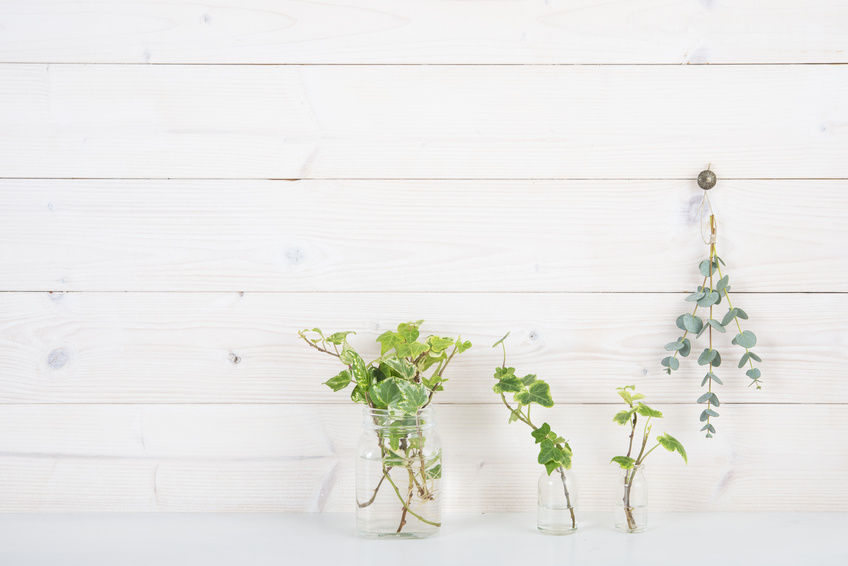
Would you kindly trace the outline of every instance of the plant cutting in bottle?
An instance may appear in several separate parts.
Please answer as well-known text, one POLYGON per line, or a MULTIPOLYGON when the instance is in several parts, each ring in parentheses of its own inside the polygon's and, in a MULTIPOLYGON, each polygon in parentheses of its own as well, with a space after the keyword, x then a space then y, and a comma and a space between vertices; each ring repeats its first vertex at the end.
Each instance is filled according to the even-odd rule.
POLYGON ((336 358, 347 367, 324 383, 334 391, 341 391, 353 384, 350 400, 382 412, 374 417, 378 438, 382 470, 368 500, 356 502, 359 510, 373 505, 385 480, 395 493, 400 503, 397 533, 401 532, 407 521, 407 515, 413 516, 423 523, 439 528, 440 523, 421 516, 415 509, 414 498, 419 504, 435 498, 435 480, 441 479, 441 452, 429 456, 425 450, 426 439, 422 431, 421 410, 430 404, 435 393, 444 389, 446 369, 455 356, 469 349, 472 343, 458 339, 431 335, 419 341, 419 329, 424 320, 399 324, 396 331, 387 331, 376 339, 381 345, 380 357, 367 364, 348 342, 347 337, 354 332, 337 332, 327 336, 318 328, 300 331, 299 336, 312 348, 336 358), (405 480, 405 485, 399 481, 399 476, 405 480))
POLYGON ((666 433, 656 437, 657 444, 647 449, 652 427, 650 423, 652 418, 663 418, 662 413, 644 404, 641 400, 645 398, 643 394, 635 392, 635 386, 631 385, 616 389, 618 393, 629 408, 619 411, 612 419, 620 425, 631 424, 631 429, 628 449, 626 455, 613 457, 610 461, 616 463, 625 470, 622 503, 629 530, 635 530, 637 526, 631 503, 631 491, 637 466, 641 465, 650 453, 660 446, 671 452, 677 451, 688 465, 688 459, 685 449, 677 439, 666 433), (638 416, 645 417, 645 422, 637 455, 633 457, 634 445, 638 416))
POLYGON ((531 420, 530 411, 532 405, 536 404, 546 408, 553 407, 554 403, 547 383, 537 378, 535 374, 529 374, 519 378, 515 374, 515 368, 506 366, 506 351, 504 341, 509 336, 509 332, 492 346, 494 348, 500 345, 503 350, 503 364, 495 369, 494 377, 497 381, 492 390, 498 394, 510 413, 509 423, 520 421, 532 428, 531 434, 540 448, 538 463, 544 466, 549 476, 556 470, 560 475, 565 496, 571 516, 572 528, 576 528, 576 519, 566 481, 565 469, 571 469, 572 451, 567 441, 552 431, 550 425, 546 422, 537 427, 531 420), (516 406, 511 406, 506 398, 505 393, 511 393, 516 406))
POLYGON ((701 430, 706 432, 706 437, 711 439, 716 430, 710 419, 718 417, 719 398, 713 390, 713 384, 723 384, 713 370, 722 364, 722 358, 718 350, 714 348, 713 331, 723 334, 727 332, 727 327, 732 324, 738 332, 731 343, 745 349, 738 363, 739 368, 749 365, 746 374, 757 389, 761 389, 761 370, 754 367, 754 362, 762 362, 761 358, 751 350, 757 343, 757 336, 749 330, 743 330, 740 320, 748 319, 747 312, 734 306, 730 298, 729 276, 722 273, 721 265, 727 267, 716 251, 716 240, 717 230, 715 216, 710 205, 707 191, 716 185, 716 175, 708 169, 700 173, 698 180, 699 186, 705 191, 701 206, 702 214, 709 207, 710 239, 705 241, 709 246, 709 257, 698 264, 703 280, 701 284, 685 301, 696 303, 692 313, 684 313, 677 318, 676 325, 684 333, 678 339, 665 345, 665 349, 673 354, 662 359, 662 365, 668 374, 680 367, 678 356, 685 357, 691 353, 690 334, 699 339, 706 332, 708 336, 708 345, 699 356, 697 362, 701 366, 708 366, 708 370, 701 383, 701 387, 707 386, 707 391, 698 398, 697 403, 706 405, 700 416, 700 421, 705 423, 701 430), (728 310, 720 322, 714 316, 714 308, 721 304, 723 297, 727 300, 728 310), (710 310, 706 321, 697 315, 700 308, 710 310))

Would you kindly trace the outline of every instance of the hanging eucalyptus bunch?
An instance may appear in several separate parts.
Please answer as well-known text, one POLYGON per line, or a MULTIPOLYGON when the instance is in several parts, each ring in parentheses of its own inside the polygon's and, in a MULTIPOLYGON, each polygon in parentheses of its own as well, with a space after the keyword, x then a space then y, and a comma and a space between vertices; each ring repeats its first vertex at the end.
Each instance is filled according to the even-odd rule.
MULTIPOLYGON (((707 371, 700 385, 708 390, 698 398, 697 403, 706 405, 699 418, 708 439, 717 431, 711 421, 720 415, 716 410, 720 405, 719 398, 713 390, 713 385, 723 385, 714 370, 722 364, 722 356, 714 346, 713 333, 726 334, 729 327, 736 333, 731 343, 744 350, 738 362, 739 369, 749 365, 746 375, 751 379, 750 384, 761 390, 761 371, 753 365, 763 360, 752 350, 757 344, 757 337, 751 330, 743 330, 740 320, 748 320, 746 311, 733 305, 730 296, 729 276, 722 273, 722 267, 727 265, 716 253, 716 236, 717 232, 715 216, 710 206, 710 221, 709 257, 698 264, 703 280, 701 284, 686 300, 695 304, 694 309, 679 316, 675 325, 684 332, 678 339, 665 345, 665 349, 673 354, 662 359, 661 363, 668 375, 680 367, 679 357, 687 357, 692 349, 691 336, 698 340, 706 332, 708 343, 696 360, 699 366, 706 366, 707 371), (720 306, 725 299, 728 309, 719 322, 714 316, 714 310, 720 306), (699 308, 703 316, 699 316, 699 308)), ((708 169, 699 175, 698 183, 705 191, 701 207, 709 206, 707 191, 715 185, 716 179, 714 173, 708 169)))

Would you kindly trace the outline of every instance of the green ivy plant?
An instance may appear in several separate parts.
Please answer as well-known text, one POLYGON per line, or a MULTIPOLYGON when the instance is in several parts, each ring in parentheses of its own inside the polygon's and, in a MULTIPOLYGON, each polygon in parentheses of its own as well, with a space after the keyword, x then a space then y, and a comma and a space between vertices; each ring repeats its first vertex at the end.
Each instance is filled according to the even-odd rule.
POLYGON ((547 421, 538 427, 531 421, 530 414, 531 405, 536 404, 549 409, 554 405, 549 385, 534 374, 529 374, 519 378, 515 374, 515 368, 506 366, 506 351, 504 342, 509 335, 508 333, 493 345, 493 349, 499 346, 503 349, 503 364, 495 368, 494 377, 497 381, 493 387, 493 391, 498 394, 510 413, 509 424, 520 420, 532 429, 531 434, 540 449, 537 461, 545 467, 548 475, 556 470, 560 474, 567 503, 571 514, 572 528, 576 528, 576 519, 566 481, 565 469, 570 469, 572 462, 572 451, 567 441, 552 431, 547 421), (510 405, 506 398, 505 393, 513 394, 514 407, 510 405))
POLYGON ((424 458, 424 448, 426 441, 420 429, 410 439, 410 425, 414 429, 421 411, 430 404, 435 393, 444 389, 446 369, 455 356, 469 349, 472 343, 460 339, 431 335, 421 340, 419 329, 424 320, 399 324, 396 331, 387 331, 376 338, 381 345, 381 356, 367 364, 348 342, 347 337, 356 333, 348 331, 338 332, 326 336, 319 327, 300 331, 299 336, 311 347, 323 353, 337 358, 346 368, 324 383, 334 391, 341 391, 352 385, 350 400, 385 412, 385 416, 379 416, 379 438, 382 460, 382 475, 369 500, 356 503, 361 509, 373 504, 384 481, 388 481, 402 504, 400 523, 397 532, 401 533, 408 513, 423 522, 438 527, 440 523, 425 519, 410 508, 413 492, 424 501, 435 498, 430 486, 433 480, 441 478, 441 457, 424 458), (406 499, 389 472, 396 467, 404 467, 409 484, 406 491, 410 495, 406 499))
POLYGON ((688 459, 685 449, 677 439, 666 433, 656 437, 657 444, 646 451, 652 427, 650 423, 652 418, 663 418, 663 414, 640 401, 646 397, 640 393, 635 393, 635 386, 631 385, 616 389, 618 393, 629 408, 619 411, 612 419, 620 425, 630 424, 631 428, 629 444, 626 455, 613 457, 610 461, 616 463, 623 469, 627 471, 624 478, 623 505, 629 528, 634 530, 637 526, 633 516, 633 509, 630 503, 630 493, 637 466, 641 465, 650 453, 661 445, 670 452, 678 452, 688 465, 688 459), (637 424, 639 416, 645 417, 645 421, 640 448, 636 458, 632 457, 637 424))
POLYGON ((709 258, 699 263, 699 269, 704 278, 702 284, 685 300, 696 304, 692 312, 683 314, 677 318, 676 325, 684 333, 678 339, 665 345, 665 350, 675 353, 662 359, 661 364, 669 375, 680 367, 678 356, 686 357, 690 354, 692 345, 688 337, 694 333, 696 339, 707 333, 709 345, 698 355, 697 363, 701 366, 708 366, 706 374, 701 383, 702 387, 707 386, 707 391, 698 398, 697 403, 706 405, 700 416, 700 421, 705 423, 700 431, 706 431, 706 438, 712 438, 716 430, 710 419, 718 417, 719 413, 715 410, 720 404, 719 398, 713 390, 713 384, 722 385, 721 381, 713 370, 722 364, 722 357, 713 344, 713 330, 724 335, 729 325, 734 325, 738 331, 731 343, 745 349, 738 363, 739 368, 749 365, 746 374, 757 389, 761 389, 761 370, 754 367, 754 363, 763 361, 752 349, 757 343, 757 336, 749 330, 743 330, 740 320, 748 320, 748 315, 740 308, 733 307, 730 297, 729 275, 722 275, 721 267, 726 265, 716 253, 715 238, 715 217, 711 214, 710 221, 712 234, 709 258), (727 301, 728 309, 720 322, 714 318, 714 308, 721 304, 723 296, 727 301), (698 316, 698 310, 709 308, 709 314, 706 320, 698 316), (714 281, 714 275, 718 275, 718 280, 714 281))

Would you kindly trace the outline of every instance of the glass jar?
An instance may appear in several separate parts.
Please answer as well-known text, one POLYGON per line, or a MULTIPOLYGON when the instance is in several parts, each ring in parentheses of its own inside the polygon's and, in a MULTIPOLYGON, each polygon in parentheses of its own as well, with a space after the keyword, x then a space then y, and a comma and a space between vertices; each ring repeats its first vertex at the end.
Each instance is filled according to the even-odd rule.
POLYGON ((364 412, 363 431, 358 444, 356 467, 356 522, 358 535, 367 538, 399 537, 408 538, 425 538, 437 534, 441 525, 441 496, 442 454, 440 440, 434 429, 436 423, 433 408, 424 408, 412 416, 398 411, 366 408, 364 412))
POLYGON ((644 465, 638 465, 631 469, 621 469, 616 491, 615 518, 615 528, 620 531, 630 533, 638 533, 647 530, 647 484, 644 474, 644 465))
POLYGON ((577 479, 572 471, 559 467, 549 475, 545 471, 541 474, 538 483, 537 527, 542 533, 554 535, 565 535, 573 533, 577 530, 576 510, 577 504, 577 479))

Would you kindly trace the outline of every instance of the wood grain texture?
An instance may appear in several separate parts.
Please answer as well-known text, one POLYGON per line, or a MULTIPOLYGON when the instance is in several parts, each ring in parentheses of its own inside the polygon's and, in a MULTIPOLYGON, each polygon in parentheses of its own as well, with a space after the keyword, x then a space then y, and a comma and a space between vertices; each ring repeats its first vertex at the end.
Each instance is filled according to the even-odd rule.
MULTIPOLYGON (((443 403, 498 403, 491 390, 493 368, 501 363, 499 352, 488 347, 507 331, 512 331, 509 362, 522 373, 536 373, 551 383, 557 399, 565 403, 606 403, 622 383, 639 383, 657 402, 689 403, 700 395, 704 368, 689 358, 672 377, 661 372, 663 345, 679 337, 675 317, 691 309, 683 294, 599 294, 271 293, 0 293, 0 402, 11 403, 349 403, 346 393, 333 393, 321 383, 342 370, 335 359, 312 350, 295 336, 298 329, 317 326, 327 331, 352 330, 359 333, 350 340, 370 360, 380 355, 374 338, 403 321, 425 318, 424 334, 462 335, 476 346, 455 361, 445 393, 438 395, 443 403)), ((758 392, 748 388, 749 379, 734 364, 741 354, 729 334, 714 339, 725 359, 719 373, 726 384, 718 390, 721 401, 756 403, 848 403, 848 384, 844 377, 848 338, 843 322, 848 316, 848 294, 743 294, 734 302, 752 317, 746 327, 758 335, 765 389, 758 392)))
POLYGON ((710 161, 720 178, 848 178, 848 129, 840 126, 848 121, 848 65, 706 67, 702 66, 286 66, 6 65, 0 66, 0 166, 3 177, 170 178, 605 178, 688 179, 710 161))
POLYGON ((687 64, 848 62, 848 8, 841 0, 773 0, 766 5, 755 0, 733 2, 640 0, 636 1, 558 0, 519 2, 480 0, 474 2, 363 0, 337 2, 246 0, 214 3, 105 2, 48 1, 0 2, 0 62, 140 63, 578 63, 644 63, 687 64))
MULTIPOLYGON (((360 432, 360 411, 356 406, 224 405, 118 406, 98 405, 5 406, 0 415, 0 508, 3 512, 28 511, 344 511, 352 509, 354 447, 360 432)), ((785 511, 789 493, 794 511, 840 511, 848 502, 848 493, 842 487, 848 450, 842 439, 847 432, 841 407, 792 405, 776 408, 759 405, 736 405, 723 408, 718 437, 707 441, 696 431, 698 406, 658 406, 666 417, 655 425, 655 432, 670 431, 687 447, 690 464, 686 467, 677 455, 660 450, 648 460, 651 510, 785 511), (786 458, 790 446, 794 457, 786 458)), ((445 451, 444 503, 447 512, 530 511, 536 506, 535 482, 542 468, 535 463, 536 449, 526 427, 506 424, 506 410, 501 406, 449 405, 439 407, 439 431, 445 451)), ((574 468, 580 480, 580 508, 585 511, 609 510, 617 471, 608 458, 626 450, 627 431, 611 421, 617 404, 557 407, 536 415, 570 438, 575 453, 574 468)))
MULTIPOLYGON (((700 283, 697 265, 707 254, 698 225, 702 192, 693 181, 156 181, 106 180, 0 180, 0 289, 63 291, 463 291, 486 292, 571 291, 586 292, 685 291, 700 283)), ((736 291, 848 291, 848 181, 723 181, 711 200, 719 218, 719 250, 736 291)))

